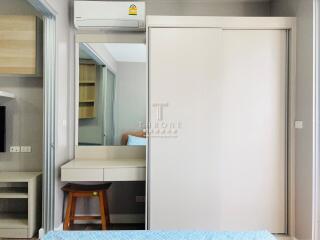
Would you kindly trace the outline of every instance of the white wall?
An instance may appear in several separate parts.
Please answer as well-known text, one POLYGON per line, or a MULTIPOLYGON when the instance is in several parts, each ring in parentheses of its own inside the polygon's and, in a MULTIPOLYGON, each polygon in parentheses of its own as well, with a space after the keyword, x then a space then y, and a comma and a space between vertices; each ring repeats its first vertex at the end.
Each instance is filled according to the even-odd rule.
POLYGON ((211 0, 213 1, 203 0, 160 0, 146 0, 146 10, 148 15, 178 15, 184 16, 188 15, 201 16, 255 16, 268 16, 270 13, 270 6, 268 2, 241 1, 211 0))
POLYGON ((266 16, 270 15, 270 5, 268 1, 241 0, 175 0, 142 0, 146 2, 146 13, 149 15, 172 15, 181 16, 191 15, 198 16, 196 15, 205 16, 266 16))
POLYGON ((0 77, 0 89, 12 93, 17 97, 15 99, 4 104, 6 107, 6 152, 0 154, 0 167, 1 171, 42 171, 43 148, 42 147, 43 123, 43 77, 0 77), (10 146, 31 146, 32 149, 31 153, 10 153, 9 150, 10 146))
POLYGON ((136 130, 141 130, 139 122, 145 123, 146 109, 146 93, 147 89, 146 84, 146 63, 130 62, 118 62, 118 70, 116 75, 115 100, 115 139, 114 141, 115 145, 120 145, 121 138, 123 133, 136 130))
POLYGON ((313 0, 274 0, 271 6, 272 15, 279 16, 297 16, 297 67, 296 90, 296 119, 304 121, 304 128, 296 130, 296 147, 295 153, 296 159, 295 170, 295 230, 297 239, 311 239, 312 235, 312 214, 313 182, 313 126, 314 114, 313 91, 314 87, 313 82, 313 0))

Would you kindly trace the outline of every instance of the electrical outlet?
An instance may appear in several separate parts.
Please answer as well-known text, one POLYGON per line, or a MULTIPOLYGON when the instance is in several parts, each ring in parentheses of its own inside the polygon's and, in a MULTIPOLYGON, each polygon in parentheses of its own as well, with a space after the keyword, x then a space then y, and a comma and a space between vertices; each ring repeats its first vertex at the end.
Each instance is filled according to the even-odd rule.
POLYGON ((145 196, 136 196, 136 202, 140 203, 138 202, 143 203, 145 202, 145 196))
POLYGON ((12 153, 16 153, 20 152, 20 146, 10 146, 10 152, 12 153))
POLYGON ((28 153, 32 152, 31 151, 31 146, 21 146, 21 152, 28 153))

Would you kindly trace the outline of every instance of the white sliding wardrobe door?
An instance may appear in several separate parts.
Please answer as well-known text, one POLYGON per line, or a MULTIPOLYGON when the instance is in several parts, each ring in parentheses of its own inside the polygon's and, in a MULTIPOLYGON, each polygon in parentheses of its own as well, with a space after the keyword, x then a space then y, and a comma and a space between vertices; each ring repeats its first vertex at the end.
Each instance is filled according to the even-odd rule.
POLYGON ((168 122, 173 121, 181 121, 181 127, 176 138, 151 137, 149 148, 149 223, 150 229, 193 229, 216 230, 251 230, 266 229, 275 233, 285 233, 285 166, 286 72, 286 32, 278 30, 225 30, 202 28, 152 28, 149 33, 149 82, 150 118, 151 124, 157 121, 158 115, 152 104, 169 103, 163 110, 163 120, 168 122))
POLYGON ((217 138, 213 137, 214 132, 220 121, 215 112, 220 111, 220 103, 213 101, 213 96, 220 95, 220 87, 221 83, 219 73, 221 69, 220 55, 222 31, 218 29, 202 29, 172 28, 164 29, 159 28, 150 30, 149 63, 149 98, 150 123, 154 125, 157 120, 157 112, 153 104, 164 103, 169 105, 163 109, 163 120, 167 122, 181 122, 181 127, 176 138, 154 137, 150 138, 149 173, 149 211, 150 229, 211 229, 219 224, 219 219, 216 215, 221 205, 217 190, 219 185, 219 178, 214 159, 219 153, 217 138))
POLYGON ((223 55, 222 59, 224 67, 223 85, 220 100, 225 109, 218 114, 223 120, 219 126, 223 131, 219 144, 222 155, 220 182, 221 186, 220 193, 222 200, 220 220, 221 228, 231 230, 249 230, 266 229, 274 233, 285 233, 285 212, 286 141, 286 31, 278 30, 223 30, 223 55))

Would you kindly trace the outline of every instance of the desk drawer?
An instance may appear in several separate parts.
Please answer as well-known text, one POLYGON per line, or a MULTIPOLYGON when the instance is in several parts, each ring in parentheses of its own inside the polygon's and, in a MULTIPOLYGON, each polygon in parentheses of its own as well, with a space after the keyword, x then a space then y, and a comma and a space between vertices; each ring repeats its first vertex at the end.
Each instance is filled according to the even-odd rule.
POLYGON ((138 167, 133 167, 129 168, 105 168, 104 171, 104 181, 145 181, 146 172, 146 168, 144 167, 136 168, 138 167))
POLYGON ((61 179, 63 182, 66 181, 103 181, 103 169, 61 169, 61 179))

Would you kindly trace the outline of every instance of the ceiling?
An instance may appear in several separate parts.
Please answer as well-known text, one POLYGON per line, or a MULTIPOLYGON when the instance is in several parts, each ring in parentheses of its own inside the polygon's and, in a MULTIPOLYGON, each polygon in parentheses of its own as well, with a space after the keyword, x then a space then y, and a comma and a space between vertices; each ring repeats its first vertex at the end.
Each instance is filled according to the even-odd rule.
POLYGON ((87 51, 86 53, 81 47, 79 50, 79 58, 82 59, 88 59, 92 60, 92 58, 88 53, 87 55, 87 51))
POLYGON ((118 43, 107 43, 103 45, 107 48, 109 52, 117 62, 146 62, 146 48, 145 44, 138 44, 118 43))

